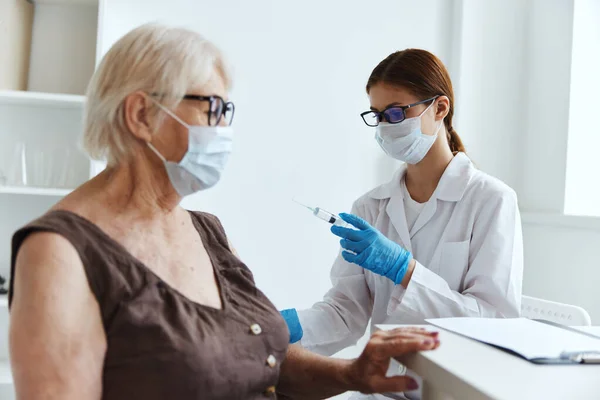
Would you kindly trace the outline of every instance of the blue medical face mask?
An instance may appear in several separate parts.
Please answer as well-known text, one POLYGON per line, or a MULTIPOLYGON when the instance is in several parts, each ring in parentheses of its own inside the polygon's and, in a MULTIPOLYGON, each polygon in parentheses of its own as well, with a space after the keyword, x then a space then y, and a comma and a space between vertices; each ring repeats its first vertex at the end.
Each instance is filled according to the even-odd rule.
POLYGON ((187 124, 165 107, 157 103, 159 107, 177 121, 188 129, 188 149, 179 163, 166 160, 164 156, 160 154, 152 144, 147 144, 163 162, 172 185, 180 196, 184 197, 202 190, 210 188, 217 184, 221 177, 222 173, 232 151, 233 143, 233 129, 229 126, 200 126, 187 124))
POLYGON ((375 138, 383 150, 391 157, 409 164, 417 164, 424 158, 437 138, 438 133, 443 123, 443 119, 440 123, 434 134, 430 135, 423 134, 421 128, 421 118, 435 102, 434 100, 419 116, 406 119, 398 124, 381 123, 377 126, 375 138))

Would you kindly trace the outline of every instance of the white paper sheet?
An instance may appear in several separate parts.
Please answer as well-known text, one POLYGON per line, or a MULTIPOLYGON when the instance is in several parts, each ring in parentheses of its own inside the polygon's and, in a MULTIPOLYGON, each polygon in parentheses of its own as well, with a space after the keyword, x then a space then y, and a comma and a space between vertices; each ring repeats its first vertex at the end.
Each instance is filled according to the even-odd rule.
POLYGON ((427 319, 426 322, 446 330, 469 337, 476 340, 511 350, 530 360, 541 358, 559 358, 563 352, 600 352, 600 338, 595 338, 569 330, 524 318, 503 319, 483 318, 441 318, 437 319, 427 319))

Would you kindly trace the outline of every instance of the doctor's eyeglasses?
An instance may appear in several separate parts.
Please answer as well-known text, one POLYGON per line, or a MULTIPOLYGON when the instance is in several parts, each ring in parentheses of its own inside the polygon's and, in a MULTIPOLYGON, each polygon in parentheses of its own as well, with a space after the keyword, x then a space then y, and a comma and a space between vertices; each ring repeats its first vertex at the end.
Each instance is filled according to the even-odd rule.
POLYGON ((365 124, 371 127, 377 127, 381 122, 385 121, 391 124, 398 124, 406 119, 406 110, 418 105, 427 103, 433 101, 440 96, 434 96, 434 97, 404 106, 396 105, 392 105, 380 112, 373 110, 367 111, 360 114, 365 124))

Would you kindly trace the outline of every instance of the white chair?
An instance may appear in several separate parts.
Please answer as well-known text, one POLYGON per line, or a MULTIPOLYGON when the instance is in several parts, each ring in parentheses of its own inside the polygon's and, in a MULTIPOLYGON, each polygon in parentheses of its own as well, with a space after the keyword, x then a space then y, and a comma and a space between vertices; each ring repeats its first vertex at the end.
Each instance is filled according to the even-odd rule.
POLYGON ((571 326, 591 326, 591 319, 589 313, 584 309, 578 306, 570 305, 532 297, 523 295, 521 307, 521 316, 530 319, 540 319, 571 326))

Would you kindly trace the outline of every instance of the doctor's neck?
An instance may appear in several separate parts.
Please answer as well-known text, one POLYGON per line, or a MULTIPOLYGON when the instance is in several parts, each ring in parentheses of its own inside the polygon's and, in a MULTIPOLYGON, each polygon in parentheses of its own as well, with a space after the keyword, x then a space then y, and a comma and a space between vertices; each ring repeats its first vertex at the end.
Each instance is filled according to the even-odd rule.
POLYGON ((414 200, 420 202, 427 202, 435 190, 445 170, 454 157, 446 139, 447 135, 445 126, 442 126, 437 139, 423 160, 417 164, 407 166, 407 171, 405 181, 408 190, 414 200))

